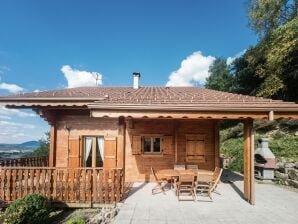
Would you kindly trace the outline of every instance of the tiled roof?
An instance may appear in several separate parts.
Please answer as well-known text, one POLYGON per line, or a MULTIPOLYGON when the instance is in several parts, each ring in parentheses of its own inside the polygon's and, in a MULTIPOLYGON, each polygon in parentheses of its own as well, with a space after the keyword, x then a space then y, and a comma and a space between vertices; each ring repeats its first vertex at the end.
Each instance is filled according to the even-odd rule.
POLYGON ((298 108, 298 104, 276 100, 267 99, 263 98, 230 93, 195 87, 141 87, 138 89, 134 89, 131 87, 80 87, 75 88, 27 93, 0 97, 0 102, 18 102, 35 101, 37 106, 39 101, 49 101, 53 102, 57 101, 62 102, 67 102, 72 101, 74 106, 76 101, 81 102, 80 106, 87 104, 110 105, 187 105, 203 105, 207 107, 209 105, 215 105, 227 107, 237 107, 248 106, 252 107, 256 106, 265 107, 281 107, 298 108))

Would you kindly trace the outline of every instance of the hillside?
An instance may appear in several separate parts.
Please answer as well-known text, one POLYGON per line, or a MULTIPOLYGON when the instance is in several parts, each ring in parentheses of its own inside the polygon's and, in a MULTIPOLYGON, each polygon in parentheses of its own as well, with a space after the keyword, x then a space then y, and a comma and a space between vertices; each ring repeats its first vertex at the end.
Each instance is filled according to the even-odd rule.
POLYGON ((19 144, 14 144, 0 143, 0 159, 10 159, 23 157, 27 155, 35 150, 39 147, 40 143, 41 142, 35 141, 30 141, 19 144))
MULTIPOLYGON (((255 140, 256 140, 262 137, 266 137, 270 139, 269 146, 276 157, 278 161, 283 160, 289 160, 298 161, 298 120, 288 120, 274 121, 270 122, 268 121, 263 120, 254 122, 255 136, 255 140)), ((242 131, 243 127, 242 123, 240 123, 233 125, 230 122, 222 124, 221 133, 221 152, 222 156, 230 159, 229 168, 235 171, 243 172, 243 133, 242 131)), ((257 148, 257 145, 254 146, 257 148)))

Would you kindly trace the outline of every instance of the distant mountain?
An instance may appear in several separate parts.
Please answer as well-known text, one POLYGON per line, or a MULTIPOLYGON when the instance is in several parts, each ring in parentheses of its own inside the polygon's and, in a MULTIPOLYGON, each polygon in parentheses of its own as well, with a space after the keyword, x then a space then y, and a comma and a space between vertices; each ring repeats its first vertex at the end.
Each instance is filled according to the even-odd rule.
POLYGON ((36 149, 40 144, 38 141, 30 141, 19 144, 12 144, 0 143, 0 151, 4 151, 19 150, 32 151, 36 149))
POLYGON ((27 142, 25 142, 18 145, 21 147, 36 148, 41 144, 37 141, 29 141, 27 142))

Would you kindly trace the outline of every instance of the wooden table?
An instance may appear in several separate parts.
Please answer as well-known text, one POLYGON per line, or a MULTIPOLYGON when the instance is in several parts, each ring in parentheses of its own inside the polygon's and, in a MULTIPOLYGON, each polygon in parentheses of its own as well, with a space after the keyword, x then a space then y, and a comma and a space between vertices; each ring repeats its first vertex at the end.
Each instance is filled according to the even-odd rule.
POLYGON ((171 189, 174 187, 175 190, 175 183, 178 179, 180 175, 188 174, 193 175, 197 181, 199 177, 200 179, 200 181, 207 182, 211 181, 213 176, 213 171, 206 170, 200 169, 190 169, 182 170, 166 169, 162 169, 164 170, 159 170, 157 173, 158 178, 162 178, 170 180, 171 184, 171 189), (201 181, 200 174, 202 174, 202 179, 201 181))
POLYGON ((166 169, 162 169, 157 172, 157 176, 160 178, 168 178, 179 177, 180 175, 187 174, 191 174, 195 176, 195 177, 199 175, 197 174, 203 173, 201 174, 213 175, 213 171, 206 170, 200 169, 192 169, 182 170, 166 169))

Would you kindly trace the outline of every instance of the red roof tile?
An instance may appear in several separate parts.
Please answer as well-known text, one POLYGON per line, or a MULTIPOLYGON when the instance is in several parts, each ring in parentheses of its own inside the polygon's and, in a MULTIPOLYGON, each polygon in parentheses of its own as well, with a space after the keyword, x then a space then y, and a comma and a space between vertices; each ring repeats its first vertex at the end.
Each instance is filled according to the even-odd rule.
POLYGON ((43 102, 47 101, 52 102, 73 102, 72 105, 76 105, 76 102, 80 102, 79 106, 88 106, 90 103, 104 106, 105 105, 142 105, 146 106, 155 105, 177 105, 181 106, 186 105, 190 105, 194 106, 198 105, 206 107, 210 106, 229 107, 277 107, 275 108, 286 107, 298 109, 298 104, 278 100, 264 99, 265 98, 222 92, 203 88, 193 87, 141 87, 138 89, 134 89, 131 87, 80 87, 68 89, 56 90, 19 94, 0 97, 0 103, 3 102, 12 106, 14 102, 21 102, 25 103, 34 101, 37 106, 39 102, 43 102))

